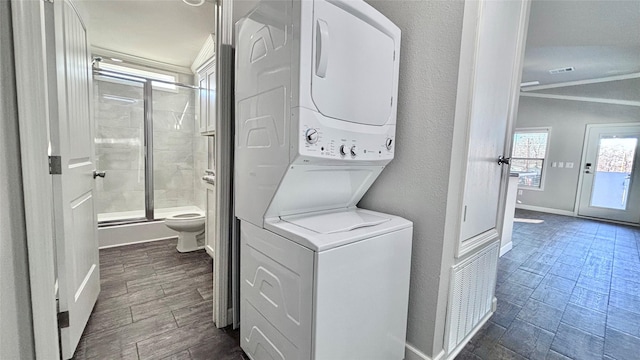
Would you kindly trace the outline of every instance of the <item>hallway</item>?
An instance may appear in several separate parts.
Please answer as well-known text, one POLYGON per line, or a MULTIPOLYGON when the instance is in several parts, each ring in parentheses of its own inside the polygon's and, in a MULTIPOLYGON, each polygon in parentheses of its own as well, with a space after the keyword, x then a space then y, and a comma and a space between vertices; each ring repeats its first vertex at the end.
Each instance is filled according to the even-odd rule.
POLYGON ((457 359, 574 359, 578 360, 597 359, 637 359, 640 352, 640 228, 523 210, 516 210, 516 217, 528 222, 514 223, 513 249, 499 259, 496 295, 498 299, 497 311, 458 356, 457 359))

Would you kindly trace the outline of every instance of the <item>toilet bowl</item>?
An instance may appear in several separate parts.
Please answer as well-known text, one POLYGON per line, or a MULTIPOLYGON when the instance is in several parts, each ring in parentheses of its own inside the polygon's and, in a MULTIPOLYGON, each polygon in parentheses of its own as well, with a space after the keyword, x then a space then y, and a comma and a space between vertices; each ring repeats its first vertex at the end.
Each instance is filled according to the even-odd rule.
POLYGON ((165 218, 165 225, 171 229, 179 233, 178 238, 177 250, 180 252, 185 252, 194 251, 203 248, 203 245, 199 245, 199 242, 203 244, 203 239, 205 227, 205 215, 201 212, 192 212, 188 213, 176 214, 165 218))

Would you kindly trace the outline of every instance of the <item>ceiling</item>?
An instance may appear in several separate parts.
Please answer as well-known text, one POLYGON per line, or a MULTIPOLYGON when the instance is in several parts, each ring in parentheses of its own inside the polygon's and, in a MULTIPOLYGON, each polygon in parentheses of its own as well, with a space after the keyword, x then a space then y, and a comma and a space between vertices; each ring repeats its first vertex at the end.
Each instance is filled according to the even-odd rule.
POLYGON ((625 1, 609 0, 532 0, 531 12, 523 71, 522 82, 538 81, 543 85, 590 79, 597 79, 640 72, 640 1, 634 0, 625 1), (551 75, 549 70, 574 66, 575 71, 551 75))
POLYGON ((182 0, 76 0, 88 16, 89 37, 91 46, 186 68, 190 67, 204 43, 209 34, 213 33, 215 29, 214 16, 214 5, 212 0, 208 0, 198 7, 186 5, 182 0))

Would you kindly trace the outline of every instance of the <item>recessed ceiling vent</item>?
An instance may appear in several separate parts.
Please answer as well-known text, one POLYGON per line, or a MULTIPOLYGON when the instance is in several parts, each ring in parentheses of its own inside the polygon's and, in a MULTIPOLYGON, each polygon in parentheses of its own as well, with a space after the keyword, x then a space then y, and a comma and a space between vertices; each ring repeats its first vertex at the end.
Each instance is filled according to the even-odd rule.
POLYGON ((549 73, 553 75, 563 73, 576 71, 574 67, 563 67, 565 68, 561 68, 549 70, 549 73))

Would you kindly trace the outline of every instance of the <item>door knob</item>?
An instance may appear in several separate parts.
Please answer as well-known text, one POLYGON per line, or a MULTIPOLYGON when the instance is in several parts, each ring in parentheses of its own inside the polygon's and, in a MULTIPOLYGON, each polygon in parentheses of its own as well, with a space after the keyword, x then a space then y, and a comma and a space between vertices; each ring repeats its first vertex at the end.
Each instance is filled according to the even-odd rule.
POLYGON ((508 166, 510 163, 511 158, 505 158, 505 157, 501 155, 498 157, 498 161, 497 161, 499 165, 507 164, 508 166))
POLYGON ((106 176, 106 172, 105 171, 101 171, 93 170, 93 177, 94 179, 98 177, 104 178, 106 176))

